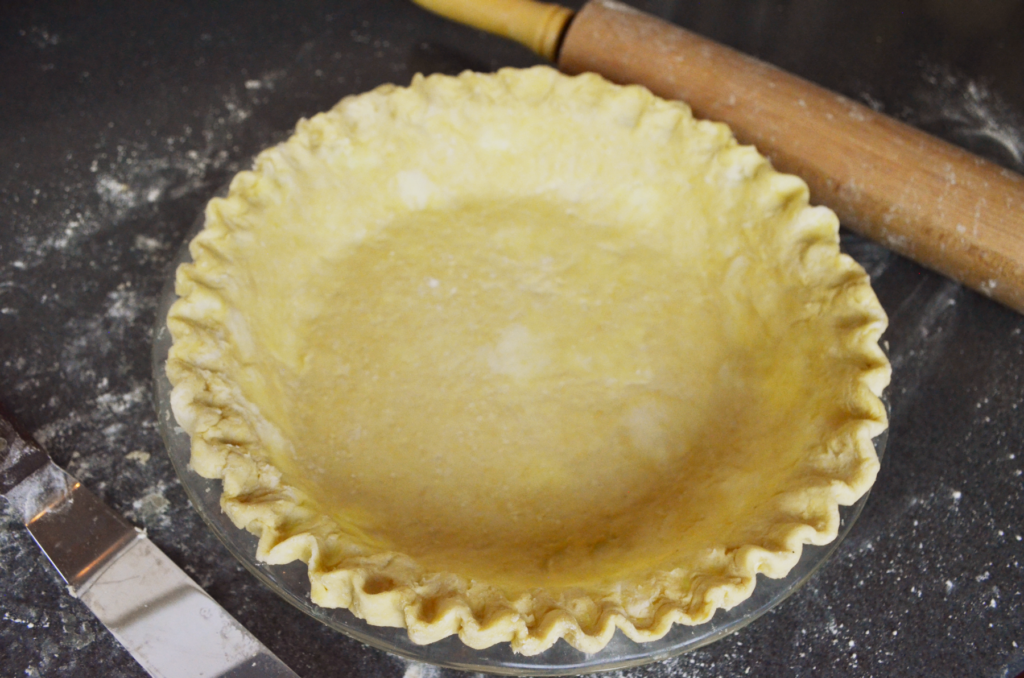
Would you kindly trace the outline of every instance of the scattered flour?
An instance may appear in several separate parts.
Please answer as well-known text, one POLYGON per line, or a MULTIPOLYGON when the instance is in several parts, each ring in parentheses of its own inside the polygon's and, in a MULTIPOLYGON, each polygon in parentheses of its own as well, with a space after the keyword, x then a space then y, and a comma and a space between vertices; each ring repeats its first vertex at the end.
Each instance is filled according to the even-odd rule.
POLYGON ((33 26, 27 30, 22 29, 18 31, 19 36, 27 38, 32 45, 41 50, 57 46, 60 42, 60 36, 55 33, 51 33, 46 27, 38 26, 33 26))
POLYGON ((138 202, 136 194, 128 185, 119 181, 110 175, 102 174, 97 178, 96 187, 96 191, 101 199, 121 210, 125 211, 135 206, 138 202))
POLYGON ((107 296, 109 303, 107 311, 107 318, 120 319, 130 323, 135 320, 141 310, 141 306, 138 295, 134 290, 128 289, 126 285, 122 285, 108 294, 107 296))
MULTIPOLYGON (((238 130, 252 117, 253 107, 268 102, 267 96, 287 73, 277 69, 232 86, 200 116, 201 124, 183 124, 178 134, 147 140, 142 135, 119 136, 113 120, 94 145, 95 155, 85 160, 87 171, 83 176, 53 187, 23 187, 11 200, 22 208, 16 209, 14 239, 20 252, 18 270, 34 269, 53 253, 75 256, 87 241, 119 227, 145 209, 166 201, 174 201, 197 192, 208 192, 228 175, 242 169, 239 159, 238 130)), ((177 245, 152 236, 138 235, 134 247, 147 255, 177 245)), ((59 38, 43 29, 32 28, 31 33, 21 33, 41 45, 56 45, 59 38)), ((68 163, 80 160, 69 153, 68 163)), ((6 277, 0 271, 0 286, 6 277)))
POLYGON ((111 413, 117 415, 125 413, 130 408, 141 403, 145 402, 148 395, 148 387, 144 384, 139 384, 129 392, 121 394, 102 394, 96 398, 96 405, 106 408, 111 413))
POLYGON ((143 466, 147 464, 151 457, 150 453, 140 450, 134 450, 125 455, 125 459, 135 461, 143 466))
POLYGON ((134 247, 137 249, 147 253, 152 254, 161 250, 166 246, 158 239, 139 234, 134 238, 134 247))
POLYGON ((277 69, 265 73, 257 79, 250 79, 245 81, 244 85, 245 89, 250 91, 263 90, 273 90, 277 82, 284 78, 286 74, 284 70, 277 69))
POLYGON ((431 665, 413 661, 409 661, 403 674, 403 678, 440 678, 441 673, 438 667, 431 665))
POLYGON ((162 492, 167 487, 162 485, 153 491, 149 492, 139 499, 133 502, 132 507, 134 515, 145 525, 151 525, 153 522, 162 518, 166 521, 165 513, 170 506, 170 502, 166 498, 162 492))

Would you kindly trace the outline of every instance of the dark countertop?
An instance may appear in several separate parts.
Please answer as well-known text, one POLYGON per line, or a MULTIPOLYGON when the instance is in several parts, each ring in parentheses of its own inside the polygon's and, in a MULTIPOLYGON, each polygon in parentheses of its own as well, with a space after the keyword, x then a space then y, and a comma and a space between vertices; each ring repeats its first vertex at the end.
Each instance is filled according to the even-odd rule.
MULTIPOLYGON (((286 137, 298 119, 384 82, 407 83, 414 72, 484 70, 537 63, 524 49, 430 16, 402 0, 180 3, 42 1, 0 7, 0 402, 63 465, 136 525, 302 676, 456 676, 374 651, 315 622, 277 598, 234 562, 191 508, 163 450, 153 409, 149 354, 157 298, 172 258, 203 204, 259 150, 286 137)), ((1024 669, 1024 422, 1018 408, 1024 394, 1024 318, 877 247, 847 236, 847 247, 867 265, 893 324, 887 336, 895 370, 891 389, 892 431, 879 480, 860 520, 835 557, 806 587, 758 622, 712 646, 620 676, 903 676, 1015 676, 1024 669)), ((814 80, 1018 170, 1024 167, 1024 1, 872 0, 861 2, 651 0, 637 5, 814 80)), ((0 512, 0 674, 15 676, 140 676, 143 672, 83 606, 71 597, 10 510, 0 512)))

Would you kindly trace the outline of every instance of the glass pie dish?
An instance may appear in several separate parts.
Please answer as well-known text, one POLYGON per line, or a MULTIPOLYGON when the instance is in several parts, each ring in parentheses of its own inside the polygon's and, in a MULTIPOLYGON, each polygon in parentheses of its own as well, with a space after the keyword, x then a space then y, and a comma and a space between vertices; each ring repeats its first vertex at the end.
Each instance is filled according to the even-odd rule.
MULTIPOLYGON (((307 566, 301 561, 282 566, 259 563, 256 558, 257 537, 236 527, 220 507, 220 483, 200 476, 189 468, 191 450, 189 435, 176 424, 170 405, 171 386, 164 370, 172 340, 166 322, 168 310, 176 299, 173 272, 179 264, 191 261, 187 244, 204 225, 201 216, 182 245, 159 299, 152 360, 159 427, 173 465, 193 505, 218 538, 248 571, 288 602, 320 622, 363 643, 408 659, 460 670, 509 675, 565 675, 620 669, 662 660, 708 645, 746 626, 786 600, 823 567, 852 528, 867 501, 867 493, 851 506, 840 506, 840 528, 836 539, 823 546, 805 545, 798 563, 782 580, 759 576, 752 596, 729 610, 718 610, 710 622, 695 626, 676 625, 661 639, 641 644, 631 641, 619 631, 603 650, 590 654, 575 649, 562 640, 546 651, 531 657, 515 653, 507 642, 478 650, 467 647, 456 635, 425 646, 410 641, 406 629, 372 626, 345 609, 326 609, 311 602, 307 566)), ((883 457, 888 431, 873 440, 879 457, 883 457)))

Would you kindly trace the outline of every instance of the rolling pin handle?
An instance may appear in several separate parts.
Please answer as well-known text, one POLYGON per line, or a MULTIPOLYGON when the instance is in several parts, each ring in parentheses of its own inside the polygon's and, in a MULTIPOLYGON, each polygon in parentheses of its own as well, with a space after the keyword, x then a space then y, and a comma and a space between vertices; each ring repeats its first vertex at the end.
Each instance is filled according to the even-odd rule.
POLYGON ((412 0, 418 5, 446 18, 519 42, 547 60, 555 61, 565 30, 574 14, 573 10, 559 5, 528 0, 412 0))

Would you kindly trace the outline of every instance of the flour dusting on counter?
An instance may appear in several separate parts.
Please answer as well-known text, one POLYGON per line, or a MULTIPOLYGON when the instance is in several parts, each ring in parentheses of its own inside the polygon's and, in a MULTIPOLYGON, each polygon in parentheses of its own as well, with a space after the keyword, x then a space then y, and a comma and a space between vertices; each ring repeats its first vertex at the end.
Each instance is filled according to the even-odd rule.
POLYGON ((428 664, 412 661, 408 661, 404 672, 402 678, 440 678, 441 672, 438 667, 428 664))
POLYGON ((954 141, 977 153, 985 155, 1019 171, 1024 170, 1024 116, 1007 103, 997 92, 991 90, 985 82, 967 77, 946 66, 926 64, 923 70, 923 84, 912 93, 919 104, 907 120, 913 124, 940 132, 947 130, 954 141))

